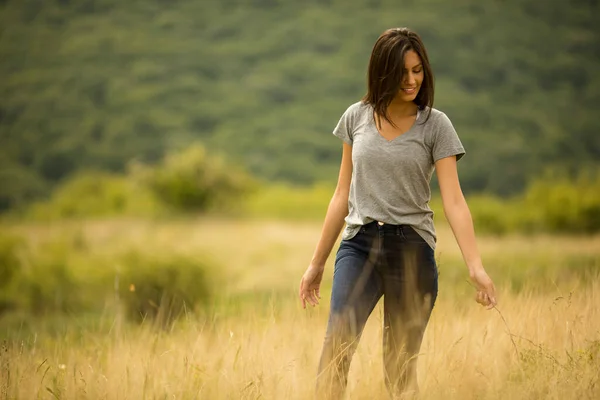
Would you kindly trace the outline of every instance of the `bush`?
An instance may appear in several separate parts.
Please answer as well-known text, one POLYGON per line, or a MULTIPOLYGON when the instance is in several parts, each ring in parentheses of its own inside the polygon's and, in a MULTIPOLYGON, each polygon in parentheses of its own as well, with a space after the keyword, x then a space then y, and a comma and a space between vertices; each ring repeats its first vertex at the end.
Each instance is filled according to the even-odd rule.
POLYGON ((68 263, 68 257, 69 249, 61 242, 55 242, 43 245, 35 254, 31 252, 31 248, 21 238, 3 235, 0 239, 0 297, 0 314, 12 310, 37 315, 53 312, 62 312, 77 309, 80 303, 74 299, 79 293, 72 277, 68 263))
POLYGON ((565 175, 547 175, 531 182, 525 193, 521 196, 510 199, 504 199, 488 196, 473 196, 468 198, 469 205, 477 231, 495 234, 505 234, 515 232, 529 233, 536 232, 562 233, 569 234, 587 234, 600 232, 600 174, 582 174, 572 179, 565 175))
POLYGON ((239 197, 249 192, 255 184, 249 175, 220 156, 209 155, 204 147, 200 145, 194 145, 181 152, 167 155, 160 165, 153 167, 138 165, 133 165, 133 172, 158 199, 175 210, 186 212, 225 208, 230 205, 239 201, 239 197))
POLYGON ((210 295, 209 284, 207 278, 207 265, 191 258, 171 255, 167 256, 151 256, 132 251, 124 256, 121 263, 124 269, 120 277, 120 298, 128 317, 134 321, 141 322, 145 320, 149 320, 156 325, 164 328, 170 326, 177 318, 207 301, 210 295))
POLYGON ((124 214, 145 216, 157 214, 160 210, 160 203, 143 187, 138 186, 126 177, 102 172, 85 172, 76 175, 63 182, 56 190, 47 202, 33 204, 26 212, 26 217, 39 220, 69 218, 111 216, 124 214))
POLYGON ((187 311, 192 311, 209 300, 208 263, 189 257, 170 253, 161 255, 133 251, 120 255, 92 255, 86 246, 81 245, 82 239, 76 232, 32 247, 17 237, 0 235, 0 314, 11 311, 24 315, 32 316, 112 312, 117 312, 115 305, 122 308, 129 320, 136 322, 148 320, 160 327, 167 327, 187 311))
POLYGON ((250 216, 264 218, 305 219, 311 219, 322 220, 326 213, 330 201, 334 193, 335 187, 325 184, 318 184, 311 187, 302 187, 280 184, 274 185, 264 186, 257 190, 250 196, 247 197, 243 207, 245 213, 250 216))
POLYGON ((23 243, 22 239, 16 237, 3 234, 0 234, 0 288, 6 287, 10 282, 15 274, 18 270, 20 263, 17 252, 23 243))
POLYGON ((570 180, 566 177, 548 177, 533 182, 525 194, 524 208, 536 209, 544 226, 544 230, 552 232, 577 233, 592 233, 600 231, 600 172, 597 176, 581 174, 577 179, 570 180))
POLYGON ((12 300, 17 309, 36 315, 40 315, 52 313, 73 312, 85 310, 85 306, 82 297, 86 292, 86 288, 79 285, 73 274, 73 267, 71 261, 71 250, 65 241, 54 241, 43 245, 34 253, 29 252, 21 264, 18 275, 15 276, 12 295, 12 300))
POLYGON ((23 245, 23 240, 17 237, 3 234, 0 234, 0 314, 9 309, 15 307, 9 293, 10 290, 15 278, 19 273, 21 262, 18 254, 23 245))
POLYGON ((148 217, 167 213, 168 211, 181 212, 189 212, 215 210, 228 210, 229 206, 239 206, 240 196, 250 193, 255 185, 254 180, 245 172, 218 156, 209 155, 203 146, 195 145, 179 153, 168 154, 160 165, 153 166, 131 163, 127 176, 93 171, 81 172, 69 178, 59 185, 49 200, 32 204, 23 213, 26 218, 38 220, 126 215, 148 217))
POLYGON ((509 205, 507 200, 504 202, 500 199, 494 197, 481 195, 468 197, 468 202, 476 230, 497 235, 505 234, 514 228, 513 216, 514 212, 509 205))

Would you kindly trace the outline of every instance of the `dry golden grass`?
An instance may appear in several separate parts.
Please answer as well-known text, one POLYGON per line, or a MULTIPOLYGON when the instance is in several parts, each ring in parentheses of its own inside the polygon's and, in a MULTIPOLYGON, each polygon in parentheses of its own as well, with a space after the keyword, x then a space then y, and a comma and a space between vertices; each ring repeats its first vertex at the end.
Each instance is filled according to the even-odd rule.
MULTIPOLYGON (((35 242, 42 242, 59 234, 79 233, 86 242, 90 252, 109 253, 132 247, 209 255, 224 265, 218 290, 224 297, 247 294, 239 312, 232 313, 218 306, 205 315, 188 317, 168 333, 121 325, 117 317, 105 316, 95 330, 74 317, 57 337, 42 330, 25 338, 5 340, 0 358, 0 398, 133 399, 306 399, 312 396, 317 362, 326 324, 331 276, 324 283, 324 300, 318 308, 302 310, 295 298, 297 283, 311 255, 320 230, 319 224, 200 219, 174 222, 109 221, 64 223, 59 226, 17 226, 11 227, 35 242), (252 292, 276 292, 269 302, 253 301, 252 292)), ((527 281, 518 292, 500 285, 500 309, 485 311, 469 298, 471 289, 462 281, 441 281, 439 297, 423 343, 419 365, 419 378, 423 399, 600 399, 600 281, 570 278, 544 290, 529 290, 527 281)), ((514 237, 501 239, 479 238, 484 259, 499 263, 503 258, 537 260, 538 264, 561 257, 587 255, 597 257, 600 252, 600 238, 514 237)), ((379 306, 370 318, 351 367, 348 399, 387 399, 383 381, 381 347, 381 310, 379 306)), ((454 267, 460 255, 447 228, 441 226, 438 253, 445 275, 466 273, 454 267)))

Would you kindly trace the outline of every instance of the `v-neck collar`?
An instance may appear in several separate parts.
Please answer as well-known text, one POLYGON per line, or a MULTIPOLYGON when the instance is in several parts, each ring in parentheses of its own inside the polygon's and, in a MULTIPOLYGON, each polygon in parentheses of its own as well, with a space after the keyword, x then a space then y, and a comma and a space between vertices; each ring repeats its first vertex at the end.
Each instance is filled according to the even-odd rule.
POLYGON ((384 137, 377 126, 375 119, 374 112, 371 113, 371 115, 370 122, 375 130, 377 135, 383 140, 388 143, 391 143, 408 134, 413 131, 421 115, 421 111, 418 107, 417 110, 417 114, 413 123, 408 130, 398 135, 391 139, 388 139, 384 137))

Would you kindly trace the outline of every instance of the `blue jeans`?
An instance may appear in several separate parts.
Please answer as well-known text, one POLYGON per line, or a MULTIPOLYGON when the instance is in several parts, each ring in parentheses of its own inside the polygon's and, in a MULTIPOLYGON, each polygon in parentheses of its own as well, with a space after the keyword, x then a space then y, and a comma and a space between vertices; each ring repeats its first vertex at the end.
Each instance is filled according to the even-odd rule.
POLYGON ((383 346, 385 383, 391 395, 396 395, 408 390, 418 390, 416 375, 416 357, 420 348, 424 332, 436 299, 438 290, 438 273, 433 250, 411 226, 373 223, 362 226, 355 237, 342 241, 336 255, 331 300, 331 307, 326 336, 319 364, 317 398, 341 398, 345 390, 351 359, 367 320, 378 301, 383 296, 384 315, 383 346))

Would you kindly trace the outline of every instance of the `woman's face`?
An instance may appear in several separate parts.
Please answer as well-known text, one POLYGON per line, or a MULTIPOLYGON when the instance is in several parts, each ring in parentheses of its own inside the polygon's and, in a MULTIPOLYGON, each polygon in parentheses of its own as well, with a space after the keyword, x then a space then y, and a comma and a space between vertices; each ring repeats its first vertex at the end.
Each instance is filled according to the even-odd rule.
POLYGON ((399 92, 396 99, 403 101, 408 102, 414 101, 419 91, 424 78, 424 73, 421 59, 417 53, 413 50, 410 50, 406 52, 404 59, 404 69, 399 92))

